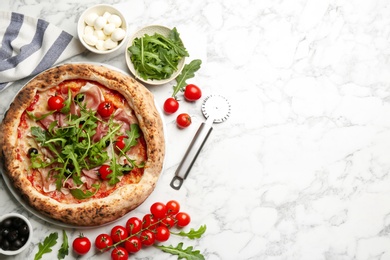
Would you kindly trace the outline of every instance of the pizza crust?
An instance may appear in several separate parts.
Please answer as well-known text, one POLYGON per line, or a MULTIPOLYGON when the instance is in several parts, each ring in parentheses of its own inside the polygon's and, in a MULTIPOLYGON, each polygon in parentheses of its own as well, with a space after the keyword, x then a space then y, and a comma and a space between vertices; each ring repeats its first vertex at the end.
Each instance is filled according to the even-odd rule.
POLYGON ((87 64, 66 64, 49 69, 34 78, 18 93, 6 114, 0 126, 0 157, 5 171, 14 187, 33 208, 54 219, 68 224, 80 226, 93 226, 105 224, 121 217, 141 204, 150 194, 154 189, 162 170, 165 151, 165 144, 162 120, 155 106, 154 98, 151 92, 131 77, 102 66, 87 64), (74 204, 65 204, 57 201, 40 193, 32 186, 30 181, 22 174, 24 165, 16 159, 18 155, 16 145, 19 120, 22 114, 27 108, 38 91, 44 91, 56 86, 63 81, 72 79, 83 79, 96 81, 109 88, 117 91, 124 96, 129 105, 134 111, 145 139, 147 148, 147 159, 143 175, 139 183, 120 187, 107 197, 74 204))

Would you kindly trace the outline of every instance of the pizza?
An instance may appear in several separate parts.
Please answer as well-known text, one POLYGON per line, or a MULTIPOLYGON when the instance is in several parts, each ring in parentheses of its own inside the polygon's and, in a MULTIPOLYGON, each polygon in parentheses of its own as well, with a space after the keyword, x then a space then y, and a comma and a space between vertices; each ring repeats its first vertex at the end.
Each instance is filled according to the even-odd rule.
POLYGON ((153 95, 150 91, 131 77, 102 65, 78 64, 66 64, 51 68, 35 77, 24 86, 11 104, 0 126, 0 158, 3 165, 3 169, 14 189, 31 207, 42 214, 62 223, 80 226, 93 226, 100 225, 116 220, 141 204, 153 191, 162 171, 165 149, 165 145, 162 120, 155 106, 153 95))

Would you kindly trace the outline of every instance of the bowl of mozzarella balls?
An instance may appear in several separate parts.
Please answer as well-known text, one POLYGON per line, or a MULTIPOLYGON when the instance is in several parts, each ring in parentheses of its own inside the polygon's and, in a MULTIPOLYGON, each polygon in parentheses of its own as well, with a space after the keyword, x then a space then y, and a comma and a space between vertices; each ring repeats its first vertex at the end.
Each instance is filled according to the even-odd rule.
POLYGON ((84 11, 79 18, 77 31, 79 39, 84 46, 90 51, 99 54, 105 54, 113 52, 119 49, 123 44, 127 35, 127 23, 125 18, 121 12, 111 5, 100 4, 91 7, 84 11))

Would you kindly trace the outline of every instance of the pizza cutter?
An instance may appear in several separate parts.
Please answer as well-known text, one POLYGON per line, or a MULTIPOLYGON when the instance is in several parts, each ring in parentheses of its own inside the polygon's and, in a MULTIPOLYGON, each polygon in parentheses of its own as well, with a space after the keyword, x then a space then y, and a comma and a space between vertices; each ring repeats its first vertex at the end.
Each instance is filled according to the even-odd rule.
POLYGON ((220 123, 226 121, 229 117, 231 108, 230 104, 226 98, 222 96, 218 95, 211 95, 206 97, 202 104, 201 109, 206 121, 201 124, 194 137, 181 162, 180 163, 170 184, 171 187, 177 190, 179 190, 190 171, 195 161, 212 130, 213 123, 220 123))

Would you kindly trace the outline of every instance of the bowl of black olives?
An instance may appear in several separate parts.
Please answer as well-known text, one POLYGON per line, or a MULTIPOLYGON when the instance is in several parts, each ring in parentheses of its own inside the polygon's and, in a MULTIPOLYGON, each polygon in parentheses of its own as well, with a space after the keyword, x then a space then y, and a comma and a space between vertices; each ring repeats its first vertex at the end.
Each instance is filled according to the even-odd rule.
POLYGON ((24 216, 20 214, 16 213, 8 213, 0 217, 0 254, 7 255, 14 255, 18 254, 27 248, 31 242, 33 231, 31 224, 28 219, 24 216))

